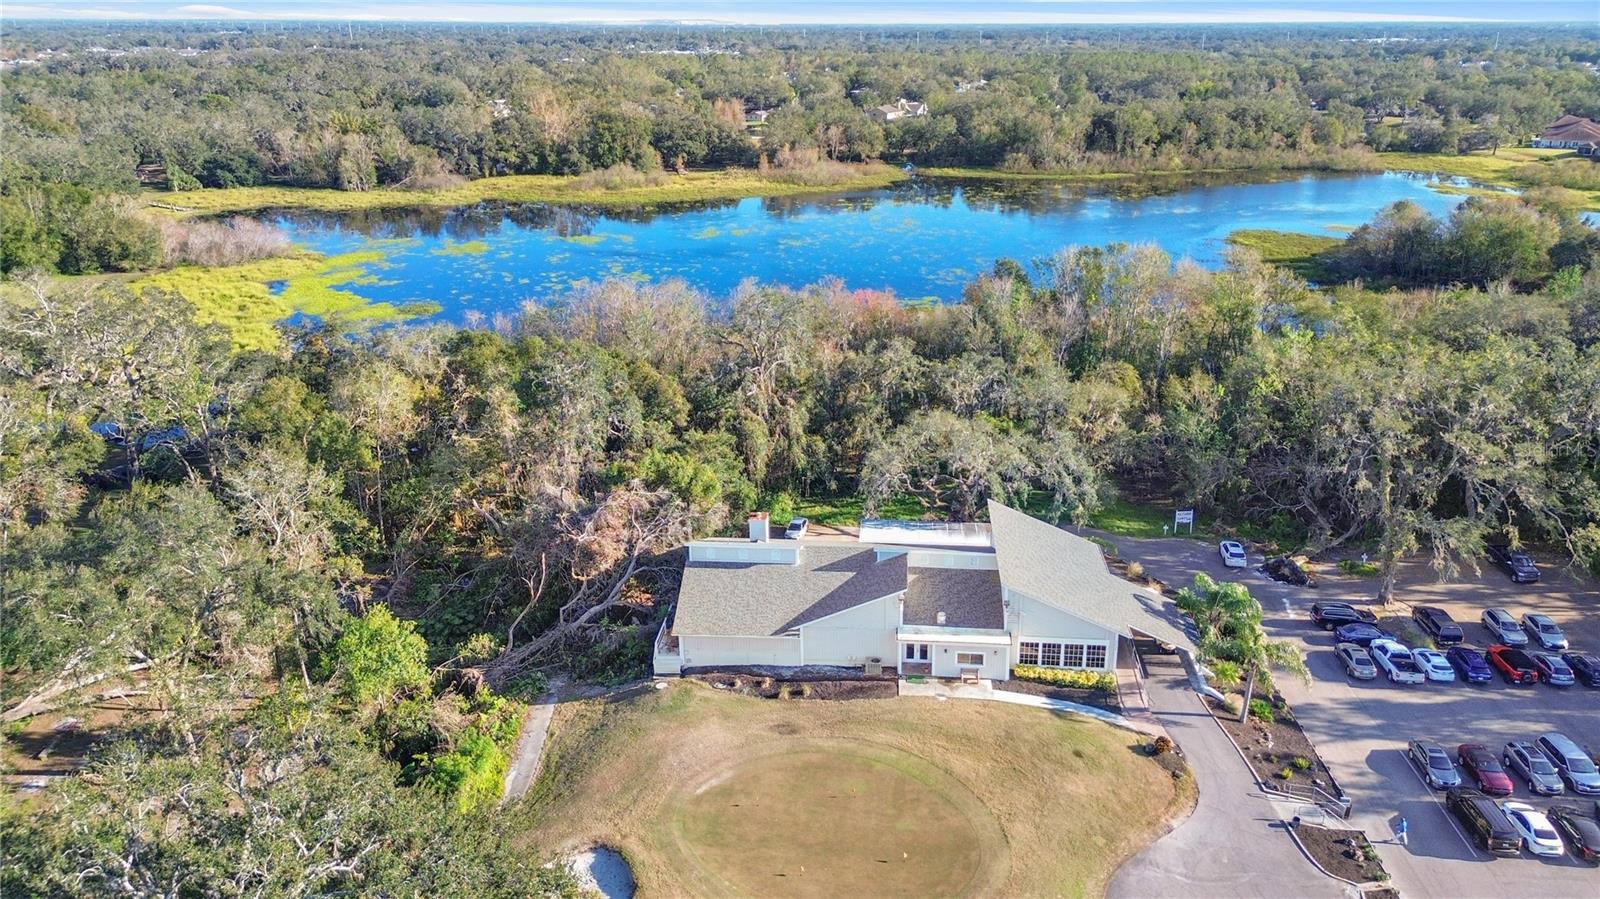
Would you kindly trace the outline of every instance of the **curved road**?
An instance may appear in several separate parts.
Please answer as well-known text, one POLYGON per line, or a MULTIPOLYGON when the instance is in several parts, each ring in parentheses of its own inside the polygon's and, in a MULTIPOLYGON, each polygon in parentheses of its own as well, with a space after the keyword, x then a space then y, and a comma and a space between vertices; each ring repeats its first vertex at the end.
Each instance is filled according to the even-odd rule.
POLYGON ((1182 668, 1152 668, 1145 685, 1151 709, 1183 751, 1196 779, 1199 800, 1191 817, 1128 862, 1115 874, 1107 888, 1108 899, 1207 899, 1227 897, 1260 897, 1264 899, 1307 899, 1344 896, 1343 885, 1316 870, 1284 831, 1273 804, 1260 793, 1229 738, 1204 708, 1182 668))

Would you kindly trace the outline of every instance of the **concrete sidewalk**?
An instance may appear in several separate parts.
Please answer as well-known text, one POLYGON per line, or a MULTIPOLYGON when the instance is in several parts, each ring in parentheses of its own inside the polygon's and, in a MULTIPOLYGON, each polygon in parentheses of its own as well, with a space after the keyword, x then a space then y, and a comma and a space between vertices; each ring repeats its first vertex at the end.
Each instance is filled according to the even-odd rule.
POLYGON ((1343 885, 1324 876, 1305 858, 1286 831, 1275 804, 1259 791, 1244 762, 1223 730, 1203 706, 1186 673, 1177 668, 1153 670, 1144 685, 1152 713, 1179 745, 1195 777, 1199 795, 1193 815, 1124 865, 1109 883, 1106 896, 1116 899, 1243 897, 1278 899, 1343 896, 1343 885))
POLYGON ((1117 727, 1151 736, 1166 736, 1166 732, 1157 721, 1146 716, 1132 718, 1087 705, 1037 695, 1014 692, 994 687, 992 682, 986 680, 976 684, 965 684, 931 678, 918 684, 901 679, 899 691, 901 696, 918 696, 945 699, 963 699, 995 701, 1084 716, 1117 727))
POLYGON ((522 798, 537 778, 542 763, 542 753, 555 708, 560 700, 560 691, 565 683, 560 677, 551 681, 545 694, 529 706, 524 716, 519 735, 506 776, 501 803, 508 803, 522 798))

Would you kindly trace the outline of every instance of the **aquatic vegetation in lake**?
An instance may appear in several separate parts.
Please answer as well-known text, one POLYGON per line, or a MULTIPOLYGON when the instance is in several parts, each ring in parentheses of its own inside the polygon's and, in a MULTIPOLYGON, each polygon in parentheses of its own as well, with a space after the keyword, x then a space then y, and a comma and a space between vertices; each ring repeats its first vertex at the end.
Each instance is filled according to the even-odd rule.
POLYGON ((722 232, 717 228, 713 226, 709 226, 689 236, 693 239, 702 240, 718 238, 722 232))
POLYGON ((132 282, 135 290, 149 288, 174 291, 194 305, 198 321, 220 324, 231 332, 236 349, 271 349, 280 343, 276 324, 298 313, 321 318, 353 329, 373 324, 438 314, 439 304, 373 302, 345 287, 390 285, 370 270, 381 265, 387 255, 378 249, 326 257, 311 252, 224 267, 182 267, 150 275, 132 282))
POLYGON ((448 256, 471 255, 481 255, 487 253, 490 248, 487 242, 480 240, 473 240, 461 242, 451 242, 430 251, 437 255, 448 256))
POLYGON ((605 240, 606 235, 600 234, 588 234, 586 235, 560 235, 556 238, 564 241, 585 246, 594 246, 605 240))

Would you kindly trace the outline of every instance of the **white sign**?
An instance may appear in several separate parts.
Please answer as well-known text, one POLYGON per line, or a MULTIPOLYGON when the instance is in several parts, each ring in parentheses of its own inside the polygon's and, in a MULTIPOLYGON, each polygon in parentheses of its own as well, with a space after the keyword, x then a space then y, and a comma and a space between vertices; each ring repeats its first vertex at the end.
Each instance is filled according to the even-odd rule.
POLYGON ((1186 524, 1189 526, 1191 534, 1194 530, 1194 509, 1189 509, 1185 510, 1176 510, 1175 515, 1174 534, 1179 526, 1186 524))

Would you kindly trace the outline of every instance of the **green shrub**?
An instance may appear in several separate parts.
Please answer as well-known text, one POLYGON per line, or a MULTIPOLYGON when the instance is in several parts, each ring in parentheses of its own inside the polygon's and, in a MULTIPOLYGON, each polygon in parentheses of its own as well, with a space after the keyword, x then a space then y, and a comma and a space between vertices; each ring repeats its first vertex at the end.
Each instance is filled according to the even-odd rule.
POLYGON ((396 618, 385 605, 375 605, 365 616, 351 620, 334 647, 329 661, 334 673, 342 676, 344 694, 357 702, 385 699, 398 692, 426 687, 431 677, 427 664, 428 645, 416 632, 413 622, 396 618))
POLYGON ((780 491, 770 497, 768 504, 770 518, 771 522, 781 526, 786 524, 796 516, 796 504, 795 497, 787 491, 780 491))
POLYGON ((1269 723, 1273 723, 1276 719, 1275 712, 1271 705, 1266 701, 1259 698, 1255 698, 1250 701, 1249 707, 1251 716, 1264 722, 1269 723))
POLYGON ((1017 666, 1013 671, 1013 676, 1022 680, 1076 689, 1087 689, 1105 692, 1115 691, 1116 681, 1115 676, 1108 672, 1068 669, 1058 669, 1033 666, 1017 666))
POLYGON ((1217 689, 1225 691, 1237 688, 1242 682, 1242 670, 1237 663, 1226 660, 1216 659, 1209 663, 1211 674, 1211 682, 1217 689))
POLYGON ((1339 562, 1338 567, 1347 574, 1362 577, 1375 577, 1381 572, 1377 563, 1363 561, 1351 559, 1346 559, 1339 562))
POLYGON ((499 801, 510 759, 490 735, 481 731, 473 730, 465 733, 453 751, 437 756, 430 760, 423 781, 451 800, 458 811, 465 812, 499 801))
POLYGON ((1292 769, 1288 767, 1284 767, 1276 773, 1276 778, 1283 780, 1288 780, 1292 778, 1294 773, 1292 769))
POLYGON ((1309 759, 1303 756, 1296 756, 1292 762, 1292 766, 1299 771, 1307 771, 1311 767, 1311 763, 1309 759))

